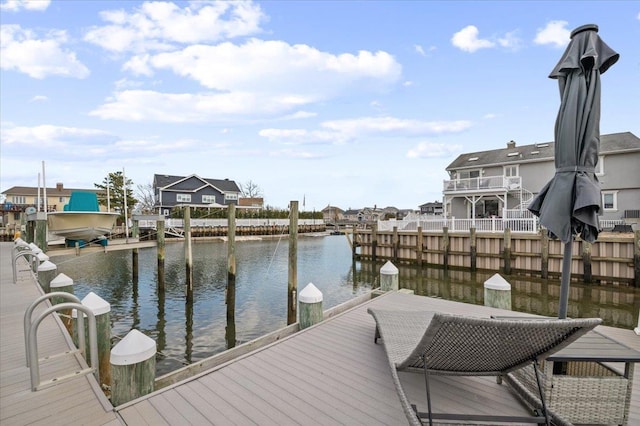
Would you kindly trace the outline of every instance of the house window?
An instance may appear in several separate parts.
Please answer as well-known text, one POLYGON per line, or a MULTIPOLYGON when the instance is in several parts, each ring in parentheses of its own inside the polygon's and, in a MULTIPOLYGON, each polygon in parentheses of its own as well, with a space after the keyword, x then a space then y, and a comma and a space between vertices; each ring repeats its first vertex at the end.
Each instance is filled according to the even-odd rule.
POLYGON ((163 210, 163 214, 166 218, 167 217, 170 215, 170 210, 166 209, 163 210))
POLYGON ((514 177, 519 176, 519 165, 515 164, 513 165, 508 165, 503 167, 504 175, 505 176, 510 177, 514 177))
POLYGON ((238 194, 236 193, 225 193, 225 200, 238 200, 238 194))
POLYGON ((24 196, 14 196, 12 197, 14 205, 15 204, 26 204, 26 197, 24 196))
POLYGON ((205 204, 213 204, 216 202, 216 198, 215 195, 202 195, 202 203, 205 204))
POLYGON ((457 174, 459 180, 462 179, 476 178, 480 176, 480 171, 479 169, 477 170, 471 170, 459 171, 457 174))
POLYGON ((617 191, 603 191, 602 194, 602 201, 603 207, 605 211, 617 211, 617 191))
POLYGON ((191 194, 177 194, 176 197, 176 201, 179 202, 191 202, 191 194))
POLYGON ((64 203, 66 202, 66 198, 64 197, 59 197, 59 201, 60 203, 64 203))

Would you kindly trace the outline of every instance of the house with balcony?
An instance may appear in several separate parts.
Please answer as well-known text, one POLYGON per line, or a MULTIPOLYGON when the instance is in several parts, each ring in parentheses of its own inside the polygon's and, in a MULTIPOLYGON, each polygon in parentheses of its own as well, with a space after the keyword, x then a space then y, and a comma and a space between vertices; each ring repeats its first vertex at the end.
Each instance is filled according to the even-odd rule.
POLYGON ((419 206, 419 211, 421 215, 441 216, 443 213, 443 203, 437 200, 433 202, 428 202, 423 204, 419 206))
POLYGON ((155 205, 159 214, 169 216, 173 208, 186 205, 205 208, 218 207, 225 207, 231 204, 238 205, 241 191, 235 181, 227 179, 215 179, 203 178, 194 174, 187 176, 179 176, 155 174, 153 180, 153 186, 155 198, 155 205))
MULTIPOLYGON (((92 192, 99 194, 103 190, 95 189, 89 189, 65 188, 63 183, 56 183, 55 188, 44 188, 21 186, 14 186, 2 192, 5 200, 0 206, 1 222, 3 226, 10 226, 20 225, 25 219, 25 211, 31 206, 39 211, 45 211, 49 212, 62 211, 64 207, 69 201, 72 192, 92 192)), ((107 210, 102 205, 100 209, 107 210)))
MULTIPOLYGON (((514 140, 506 143, 506 148, 462 154, 453 161, 446 169, 450 178, 443 183, 443 208, 445 217, 466 218, 479 218, 500 217, 507 218, 527 217, 531 214, 526 209, 532 199, 554 175, 554 142, 547 142, 518 146, 514 140)), ((616 220, 637 218, 640 211, 640 174, 637 169, 640 162, 640 139, 630 131, 611 134, 601 135, 597 175, 601 185, 603 214, 602 219, 616 220)))

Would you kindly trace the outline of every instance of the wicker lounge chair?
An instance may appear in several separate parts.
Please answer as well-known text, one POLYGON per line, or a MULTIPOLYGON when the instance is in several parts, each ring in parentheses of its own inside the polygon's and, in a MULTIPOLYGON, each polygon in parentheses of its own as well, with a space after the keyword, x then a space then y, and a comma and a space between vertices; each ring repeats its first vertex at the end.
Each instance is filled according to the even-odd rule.
POLYGON ((429 375, 496 376, 500 378, 507 373, 532 363, 539 379, 538 362, 574 341, 579 337, 601 323, 601 319, 558 319, 530 320, 477 318, 421 311, 406 311, 369 308, 368 311, 376 320, 375 342, 382 337, 388 358, 395 386, 410 425, 422 425, 421 418, 427 418, 431 426, 433 419, 492 422, 514 422, 550 424, 550 414, 544 403, 544 396, 540 394, 542 405, 537 411, 538 415, 526 416, 493 416, 469 414, 432 412, 429 375), (419 412, 409 400, 399 379, 398 371, 418 369, 424 373, 427 398, 427 413, 419 412))

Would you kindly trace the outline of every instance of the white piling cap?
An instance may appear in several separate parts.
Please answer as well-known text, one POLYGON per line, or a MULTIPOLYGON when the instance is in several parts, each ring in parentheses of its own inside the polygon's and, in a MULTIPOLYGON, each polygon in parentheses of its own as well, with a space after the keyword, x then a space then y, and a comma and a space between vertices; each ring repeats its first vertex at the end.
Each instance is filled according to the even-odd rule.
POLYGON ((299 301, 303 303, 317 303, 323 301, 323 294, 313 283, 309 283, 299 294, 299 301))
POLYGON ((391 261, 387 261, 380 270, 380 274, 389 275, 395 275, 399 273, 398 269, 391 261))
POLYGON ((57 268, 57 266, 53 263, 47 260, 44 261, 44 262, 39 265, 38 270, 40 272, 56 270, 57 268))
MULTIPOLYGON (((110 312, 110 304, 99 296, 92 292, 89 292, 81 301, 83 306, 88 307, 95 316, 96 316, 110 312)), ((72 313, 72 317, 75 318, 77 317, 77 310, 73 308, 72 313)))
POLYGON ((65 274, 64 273, 60 273, 51 281, 50 286, 52 289, 55 288, 59 288, 63 287, 72 286, 73 284, 73 279, 72 279, 65 274))
POLYGON ((119 342, 112 348, 110 355, 110 363, 113 365, 132 365, 149 359, 156 354, 156 341, 137 330, 133 329, 119 342))
POLYGON ((40 262, 44 262, 49 260, 50 258, 49 256, 42 252, 41 252, 37 254, 37 257, 40 262))
POLYGON ((511 286, 509 282, 504 279, 500 274, 497 273, 484 282, 484 289, 501 290, 511 290, 511 286))
POLYGON ((33 253, 37 254, 42 252, 42 250, 34 243, 29 243, 29 247, 30 247, 33 253))

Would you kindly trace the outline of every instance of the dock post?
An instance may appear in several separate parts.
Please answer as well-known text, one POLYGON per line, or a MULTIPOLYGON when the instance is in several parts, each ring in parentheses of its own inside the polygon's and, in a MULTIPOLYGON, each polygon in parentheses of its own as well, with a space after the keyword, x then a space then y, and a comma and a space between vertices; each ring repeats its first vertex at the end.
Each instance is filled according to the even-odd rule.
POLYGON ((399 271, 397 267, 391 262, 387 261, 380 270, 380 290, 385 291, 399 291, 399 271))
POLYGON ((111 403, 115 407, 154 391, 156 344, 154 340, 133 328, 111 351, 110 361, 111 367, 111 403))
POLYGON ((584 275, 584 282, 589 284, 592 283, 592 265, 591 261, 592 245, 590 242, 582 240, 582 255, 584 275))
POLYGON ((484 305, 486 306, 503 309, 510 310, 512 309, 511 296, 511 285, 500 275, 497 273, 484 282, 484 305))
POLYGON ((51 292, 50 284, 57 274, 57 266, 53 263, 47 260, 40 264, 37 271, 38 277, 38 282, 46 294, 51 292))
POLYGON ((417 230, 417 240, 416 255, 416 259, 418 266, 422 267, 423 265, 423 240, 422 227, 418 225, 417 230))
POLYGON ((236 262, 235 247, 236 225, 236 218, 235 205, 231 203, 228 207, 228 227, 227 250, 227 283, 225 303, 226 303, 226 314, 227 324, 225 332, 225 336, 228 349, 235 347, 236 343, 235 313, 236 297, 235 285, 236 283, 236 262))
MULTIPOLYGON (((635 230, 634 233, 634 256, 633 254, 634 260, 634 287, 640 288, 640 230, 635 230)), ((639 326, 640 328, 640 323, 639 326)))
POLYGON ((294 324, 297 320, 297 305, 296 301, 297 285, 297 237, 298 215, 298 201, 290 201, 290 208, 289 240, 288 273, 288 298, 287 321, 287 325, 294 324))
POLYGON ((445 226, 442 229, 443 233, 442 240, 443 262, 443 265, 446 270, 448 268, 449 258, 449 237, 448 228, 449 227, 445 226))
POLYGON ((470 231, 470 268, 473 273, 477 270, 477 245, 476 228, 471 226, 470 231))
POLYGON ((546 279, 548 278, 549 266, 549 238, 548 233, 546 229, 540 229, 541 237, 541 278, 546 279))
POLYGON ((322 308, 323 294, 313 283, 309 283, 299 294, 299 317, 300 315, 299 326, 301 330, 316 324, 323 320, 323 312, 322 308))
MULTIPOLYGON (((59 273, 50 283, 50 289, 52 293, 59 292, 64 292, 74 294, 73 284, 74 285, 73 279, 72 279, 63 273, 59 273)), ((71 309, 63 311, 59 311, 59 314, 64 325, 69 335, 73 335, 73 323, 71 320, 71 309)), ((52 305, 67 302, 67 300, 59 297, 52 297, 51 302, 52 305)))
POLYGON ((511 273, 511 231, 508 227, 504 229, 504 248, 503 252, 504 262, 504 270, 505 274, 510 275, 511 273))
MULTIPOLYGON (((111 382, 110 356, 111 342, 110 304, 95 293, 91 292, 82 299, 82 304, 91 310, 91 312, 95 315, 97 332, 98 358, 98 363, 100 383, 101 387, 106 386, 110 386, 111 382)), ((89 351, 85 349, 87 360, 89 363, 89 351)), ((97 365, 91 359, 90 365, 97 365)), ((88 348, 89 339, 85 339, 88 348)), ((77 315, 77 311, 74 311, 74 316, 77 315)))
POLYGON ((163 292, 165 288, 165 225, 164 218, 159 218, 156 223, 156 227, 157 251, 157 263, 158 285, 158 290, 163 292))
POLYGON ((394 225, 393 229, 392 240, 392 254, 393 260, 396 264, 398 262, 399 250, 399 242, 398 227, 394 225))
POLYGON ((185 206, 184 211, 184 216, 183 220, 184 224, 184 236, 185 240, 184 245, 185 250, 186 276, 186 297, 187 301, 193 300, 193 261, 192 256, 191 233, 190 217, 191 215, 190 206, 185 206))
POLYGON ((378 229, 378 225, 376 221, 372 226, 371 237, 371 258, 374 265, 377 261, 377 245, 378 241, 377 240, 378 236, 377 233, 378 229))
POLYGON ((36 213, 34 242, 45 252, 47 251, 47 217, 46 212, 38 212, 36 213))

